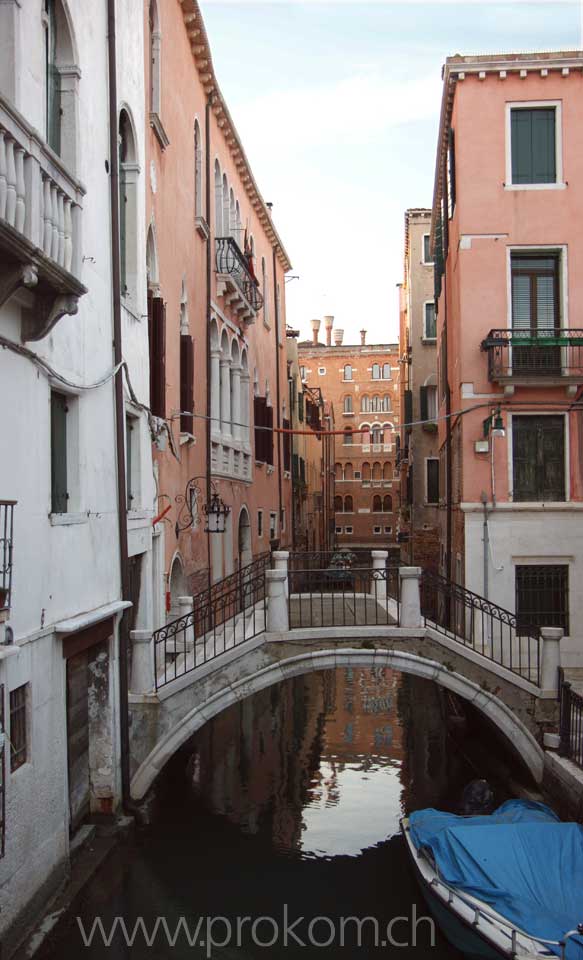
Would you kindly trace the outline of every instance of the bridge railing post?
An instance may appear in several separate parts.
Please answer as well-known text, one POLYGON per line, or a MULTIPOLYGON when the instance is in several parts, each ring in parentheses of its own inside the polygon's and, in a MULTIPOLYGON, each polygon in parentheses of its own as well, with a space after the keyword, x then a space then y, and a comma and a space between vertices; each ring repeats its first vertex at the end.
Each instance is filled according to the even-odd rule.
POLYGON ((266 571, 267 619, 267 632, 272 633, 287 632, 289 628, 289 619, 288 604, 286 595, 287 569, 274 569, 266 571))
MULTIPOLYGON (((193 598, 189 596, 178 597, 179 615, 181 619, 192 615, 194 609, 193 598)), ((191 617, 191 623, 184 628, 184 649, 190 649, 194 647, 195 639, 194 617, 191 617)))
POLYGON ((420 597, 420 589, 421 567, 399 567, 401 609, 400 626, 418 629, 422 626, 422 621, 420 597))
POLYGON ((541 627, 540 632, 541 642, 540 665, 540 686, 543 691, 558 693, 559 671, 561 664, 561 642, 564 632, 562 628, 554 627, 541 627))
POLYGON ((372 572, 370 588, 370 596, 381 606, 386 607, 387 593, 387 585, 386 574, 388 555, 388 551, 382 550, 371 550, 372 564, 372 572))
POLYGON ((130 691, 136 694, 143 694, 152 692, 155 686, 154 669, 154 658, 152 630, 134 630, 129 633, 132 649, 130 691))
POLYGON ((289 596, 289 584, 288 571, 289 551, 272 551, 273 569, 278 570, 285 571, 285 592, 286 600, 289 596))

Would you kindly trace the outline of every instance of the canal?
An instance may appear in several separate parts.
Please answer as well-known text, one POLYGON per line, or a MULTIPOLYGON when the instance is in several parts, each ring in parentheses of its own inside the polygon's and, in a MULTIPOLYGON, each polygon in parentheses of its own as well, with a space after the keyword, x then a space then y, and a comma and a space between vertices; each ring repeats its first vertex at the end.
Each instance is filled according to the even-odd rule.
POLYGON ((499 803, 522 788, 517 762, 494 732, 453 697, 429 681, 385 669, 339 669, 294 678, 235 705, 202 728, 171 761, 158 784, 151 824, 138 829, 132 841, 117 849, 87 888, 78 915, 63 924, 39 955, 44 960, 73 957, 98 958, 231 958, 344 956, 351 957, 455 958, 459 956, 434 929, 410 868, 399 830, 399 817, 417 808, 433 806, 456 811, 464 785, 478 776, 489 779, 499 803), (130 935, 138 922, 133 946, 126 941, 121 919, 130 935), (93 925, 101 917, 102 929, 93 925))

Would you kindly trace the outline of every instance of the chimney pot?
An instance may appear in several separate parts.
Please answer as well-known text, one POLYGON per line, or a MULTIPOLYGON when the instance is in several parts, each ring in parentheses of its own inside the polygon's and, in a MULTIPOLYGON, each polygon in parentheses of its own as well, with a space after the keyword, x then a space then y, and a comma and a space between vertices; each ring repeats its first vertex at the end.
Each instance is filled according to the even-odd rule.
POLYGON ((364 346, 366 343, 366 333, 367 333, 366 329, 362 329, 360 332, 361 341, 361 345, 364 346))
POLYGON ((331 346, 332 336, 332 330, 334 322, 334 317, 329 315, 324 317, 324 324, 326 332, 326 342, 327 346, 331 346))
POLYGON ((316 345, 318 344, 318 335, 320 327, 320 319, 312 319, 311 323, 313 334, 313 344, 316 345))
POLYGON ((334 331, 334 342, 336 346, 341 346, 343 341, 344 330, 339 328, 334 331))

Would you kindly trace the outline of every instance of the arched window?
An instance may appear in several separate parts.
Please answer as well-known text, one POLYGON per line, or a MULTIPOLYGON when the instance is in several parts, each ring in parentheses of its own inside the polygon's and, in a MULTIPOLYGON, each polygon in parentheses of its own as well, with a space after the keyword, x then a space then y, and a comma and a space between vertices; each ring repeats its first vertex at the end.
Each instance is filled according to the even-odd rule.
POLYGON ((389 412, 391 409, 391 403, 390 396, 388 395, 384 395, 382 399, 382 412, 389 412))
POLYGON ((385 379, 391 379, 391 368, 389 363, 384 363, 382 369, 382 378, 385 379))
POLYGON ((352 463, 346 463, 344 470, 344 479, 348 481, 353 481, 353 467, 352 463))
POLYGON ((382 479, 382 470, 380 462, 374 462, 372 470, 372 477, 373 481, 378 481, 382 479))
POLYGON ((150 0, 149 5, 149 66, 150 70, 149 83, 149 91, 150 101, 149 105, 150 113, 159 116, 161 111, 161 37, 157 5, 156 0, 150 0))
POLYGON ((353 442, 353 432, 350 427, 346 427, 344 430, 343 444, 347 445, 351 445, 353 442))
POLYGON ((223 236, 228 238, 230 229, 230 203, 228 181, 225 173, 223 173, 222 184, 222 222, 223 236))
POLYGON ((385 461, 383 465, 383 480, 390 481, 392 477, 392 467, 390 461, 385 461))
POLYGON ((334 499, 334 508, 335 512, 340 513, 338 512, 343 512, 343 498, 337 494, 334 499))
POLYGON ((236 204, 236 238, 237 242, 241 247, 241 218, 239 201, 237 199, 236 204))
POLYGON ((233 237, 238 240, 236 229, 236 210, 234 192, 231 187, 229 195, 229 235, 233 237))
POLYGON ((335 480, 338 482, 343 480, 343 471, 342 464, 337 462, 335 465, 335 480))
POLYGON ((137 264, 137 181, 138 171, 135 139, 132 125, 128 112, 122 108, 119 118, 119 198, 121 290, 123 295, 130 297, 136 296, 137 264))
POLYGON ((195 206, 195 217, 203 217, 203 200, 202 195, 203 191, 202 184, 202 163, 203 165, 201 132, 198 120, 195 120, 194 129, 194 151, 195 171, 194 169, 195 178, 194 182, 195 192, 194 202, 195 206))
POLYGON ((159 293, 159 273, 155 234, 153 226, 150 225, 147 236, 146 255, 147 287, 148 291, 148 295, 157 296, 159 293))
POLYGON ((363 483, 370 483, 371 477, 371 468, 369 462, 363 462, 361 470, 361 474, 363 483))
POLYGON ((351 395, 344 396, 344 413, 353 413, 353 401, 351 395))
POLYGON ((371 412, 378 412, 379 410, 379 396, 377 395, 373 395, 371 403, 371 412))
POLYGON ((353 378, 353 372, 352 367, 349 363, 344 366, 344 380, 351 381, 353 378))
POLYGON ((263 316, 264 322, 268 327, 270 323, 270 312, 269 281, 265 258, 266 257, 262 257, 261 264, 262 281, 263 301, 263 316))
POLYGON ((372 430, 372 442, 375 444, 379 444, 383 443, 384 433, 383 428, 377 425, 375 425, 372 430))
POLYGON ((361 425, 361 441, 364 446, 370 444, 370 429, 368 425, 361 425))
POLYGON ((372 378, 375 379, 380 379, 380 365, 377 363, 373 363, 372 368, 372 378))
POLYGON ((180 302, 180 334, 189 334, 188 302, 188 296, 185 279, 183 278, 182 282, 180 302))
POLYGON ((361 412, 370 412, 370 398, 367 394, 361 397, 361 412))
POLYGON ((344 497, 344 512, 353 512, 353 498, 350 494, 344 497))
POLYGON ((215 222, 215 234, 216 238, 224 237, 223 228, 223 216, 222 193, 222 178, 220 165, 218 160, 215 160, 215 208, 214 212, 215 222))
POLYGON ((383 507, 382 505, 383 512, 392 512, 392 499, 391 495, 386 494, 383 498, 383 507))
POLYGON ((382 503, 381 498, 378 494, 373 497, 373 501, 372 508, 373 512, 382 512, 382 503))
POLYGON ((78 146, 77 139, 79 127, 78 114, 78 98, 77 94, 80 71, 78 66, 74 42, 65 10, 60 0, 44 0, 45 56, 45 126, 45 134, 48 144, 64 161, 71 171, 76 171, 78 164, 78 146))

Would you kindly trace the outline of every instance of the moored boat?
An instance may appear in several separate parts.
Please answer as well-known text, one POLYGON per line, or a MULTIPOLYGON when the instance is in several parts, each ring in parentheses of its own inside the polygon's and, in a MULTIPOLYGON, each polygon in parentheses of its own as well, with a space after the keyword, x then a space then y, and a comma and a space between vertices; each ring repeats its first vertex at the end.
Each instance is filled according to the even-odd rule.
POLYGON ((512 800, 489 815, 459 816, 430 809, 418 811, 401 821, 401 827, 416 874, 431 912, 448 940, 470 960, 499 960, 503 958, 549 958, 558 956, 567 960, 583 960, 583 827, 574 823, 562 823, 549 807, 530 801, 512 800))

